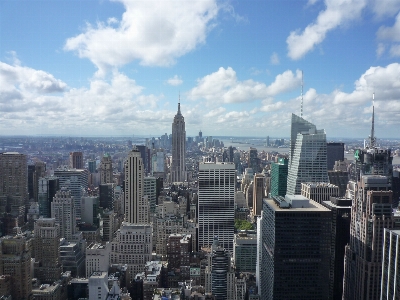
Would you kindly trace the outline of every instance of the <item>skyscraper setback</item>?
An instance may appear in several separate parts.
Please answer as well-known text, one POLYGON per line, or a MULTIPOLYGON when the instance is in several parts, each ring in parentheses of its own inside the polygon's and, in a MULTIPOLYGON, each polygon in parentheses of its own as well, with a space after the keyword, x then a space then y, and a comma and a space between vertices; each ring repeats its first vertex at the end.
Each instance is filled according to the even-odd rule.
POLYGON ((178 109, 177 113, 174 118, 172 125, 172 153, 171 176, 171 182, 184 182, 186 179, 185 158, 186 154, 186 138, 185 123, 184 118, 181 113, 180 107, 180 103, 178 103, 178 109))

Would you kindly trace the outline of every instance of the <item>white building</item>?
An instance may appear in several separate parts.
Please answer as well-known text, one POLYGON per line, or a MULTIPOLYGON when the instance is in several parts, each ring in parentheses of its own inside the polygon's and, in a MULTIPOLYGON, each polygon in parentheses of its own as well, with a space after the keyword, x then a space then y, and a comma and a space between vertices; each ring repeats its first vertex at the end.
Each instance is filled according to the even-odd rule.
POLYGON ((63 188, 57 192, 51 204, 51 217, 55 218, 56 222, 60 225, 60 238, 64 238, 69 241, 73 240, 76 232, 76 221, 75 202, 74 198, 69 190, 63 188))
POLYGON ((88 285, 89 289, 89 299, 93 299, 104 300, 107 298, 109 290, 108 287, 108 273, 106 272, 95 272, 89 277, 89 281, 88 285))
POLYGON ((236 174, 235 165, 232 163, 200 163, 199 167, 198 196, 198 219, 199 225, 198 243, 199 249, 202 247, 210 247, 213 243, 214 237, 218 236, 219 242, 221 246, 232 253, 233 249, 234 226, 235 208, 235 194, 236 174))
POLYGON ((107 243, 104 245, 98 243, 94 243, 89 245, 86 249, 86 278, 88 278, 95 272, 108 272, 109 267, 110 263, 111 243, 107 243))
POLYGON ((130 277, 142 271, 147 261, 151 261, 152 249, 152 226, 149 224, 135 224, 123 222, 121 228, 116 233, 116 237, 111 244, 111 264, 127 264, 128 268, 129 278, 128 283, 132 277, 130 277))

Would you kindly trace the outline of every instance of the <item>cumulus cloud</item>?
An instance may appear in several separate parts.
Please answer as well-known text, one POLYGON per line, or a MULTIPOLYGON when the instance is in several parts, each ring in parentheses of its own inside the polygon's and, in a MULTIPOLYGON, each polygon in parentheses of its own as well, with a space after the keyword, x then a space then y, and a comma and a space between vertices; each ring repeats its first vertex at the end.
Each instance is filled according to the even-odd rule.
POLYGON ((234 70, 230 67, 226 68, 220 67, 218 71, 208 75, 200 79, 198 79, 197 86, 189 91, 188 96, 191 99, 204 99, 211 102, 218 103, 237 103, 263 99, 282 93, 290 91, 299 86, 301 82, 301 72, 296 70, 296 74, 289 70, 276 76, 275 81, 268 86, 264 83, 258 82, 251 79, 243 81, 239 81, 234 70))
POLYGON ((173 86, 177 86, 182 84, 183 82, 183 80, 177 75, 176 75, 173 77, 168 79, 167 82, 169 85, 173 86))
POLYGON ((98 74, 102 75, 109 70, 138 59, 142 65, 157 66, 167 66, 175 63, 177 58, 193 50, 199 45, 204 44, 208 33, 213 26, 219 10, 216 0, 176 1, 170 1, 148 0, 144 1, 114 0, 121 2, 125 8, 121 20, 113 19, 106 23, 99 22, 95 25, 88 25, 82 34, 67 39, 64 47, 65 51, 75 51, 79 57, 90 59, 99 69, 98 74))
POLYGON ((271 56, 270 59, 271 64, 274 65, 278 65, 280 62, 278 54, 274 52, 271 56))
POLYGON ((316 21, 309 25, 300 33, 300 30, 292 31, 286 41, 288 46, 288 55, 292 60, 297 60, 305 56, 308 52, 313 50, 315 46, 321 43, 325 38, 328 32, 355 19, 359 18, 362 10, 366 6, 367 0, 325 0, 326 8, 325 10, 319 13, 316 21))

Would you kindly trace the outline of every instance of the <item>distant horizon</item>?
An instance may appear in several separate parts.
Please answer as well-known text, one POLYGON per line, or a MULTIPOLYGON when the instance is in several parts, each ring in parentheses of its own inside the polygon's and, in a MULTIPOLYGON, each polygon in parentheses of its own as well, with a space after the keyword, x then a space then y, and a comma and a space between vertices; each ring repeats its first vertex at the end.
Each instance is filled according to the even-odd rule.
MULTIPOLYGON (((66 135, 60 134, 38 135, 8 135, 0 134, 0 138, 8 138, 13 137, 17 138, 26 137, 43 137, 54 138, 58 137, 67 138, 128 138, 132 139, 139 138, 139 139, 146 138, 157 138, 162 136, 166 133, 159 135, 66 135)), ((217 139, 247 139, 266 140, 268 136, 245 136, 223 135, 203 135, 203 138, 210 136, 217 139)), ((332 142, 336 142, 338 140, 353 140, 368 141, 369 138, 355 137, 327 137, 327 142, 331 142, 331 139, 336 139, 332 142)), ((289 140, 290 136, 285 137, 283 136, 269 136, 270 139, 282 139, 289 140)), ((384 138, 377 137, 377 140, 394 140, 392 141, 400 140, 400 138, 392 138, 382 137, 384 138)), ((195 137, 199 135, 187 135, 187 137, 195 137)))

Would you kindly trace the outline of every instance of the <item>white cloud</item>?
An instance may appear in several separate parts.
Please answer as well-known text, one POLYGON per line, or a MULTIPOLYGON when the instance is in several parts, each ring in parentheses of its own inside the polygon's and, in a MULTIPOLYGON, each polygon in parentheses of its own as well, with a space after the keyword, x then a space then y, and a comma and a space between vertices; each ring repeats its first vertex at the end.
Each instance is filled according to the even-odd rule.
POLYGON ((207 34, 212 27, 219 10, 216 0, 174 1, 168 1, 150 0, 142 1, 114 0, 120 2, 125 6, 125 10, 120 21, 114 18, 109 20, 107 24, 99 22, 96 26, 88 25, 84 32, 74 37, 68 38, 63 49, 70 51, 75 51, 79 57, 90 59, 99 69, 98 75, 104 75, 107 71, 138 59, 142 65, 159 66, 167 66, 175 63, 177 58, 193 50, 198 46, 205 43, 207 34))
POLYGON ((381 26, 378 30, 377 33, 377 37, 382 40, 386 40, 399 42, 400 40, 400 13, 399 13, 396 18, 395 23, 392 27, 381 26))
POLYGON ((319 0, 308 0, 307 5, 307 6, 311 6, 317 3, 319 0))
POLYGON ((67 86, 65 83, 58 79, 54 78, 54 76, 44 71, 21 66, 19 61, 15 56, 14 62, 17 64, 11 65, 0 61, 0 81, 1 91, 28 92, 34 92, 42 94, 57 92, 61 92, 65 90, 67 86))
POLYGON ((274 52, 271 56, 270 59, 271 64, 274 65, 279 65, 280 62, 278 54, 274 52))
POLYGON ((381 57, 385 51, 386 49, 385 45, 381 43, 379 43, 377 47, 376 52, 377 57, 381 57))
POLYGON ((218 71, 208 75, 198 80, 196 87, 189 91, 188 96, 191 99, 203 99, 215 103, 234 103, 247 102, 255 100, 262 100, 266 98, 290 91, 299 86, 301 82, 301 72, 296 70, 296 74, 289 70, 276 76, 275 81, 268 86, 265 83, 257 82, 251 79, 243 81, 239 81, 234 70, 230 67, 226 68, 220 67, 218 71))
POLYGON ((366 5, 367 0, 325 0, 326 8, 325 10, 320 12, 316 21, 305 28, 303 32, 300 32, 300 30, 292 31, 286 41, 288 46, 288 55, 291 59, 296 60, 301 58, 314 49, 314 47, 322 42, 325 38, 328 32, 355 19, 359 18, 362 10, 366 5))
POLYGON ((399 57, 400 55, 400 45, 398 44, 396 45, 392 45, 390 49, 390 53, 392 57, 399 57))
POLYGON ((183 81, 178 75, 176 75, 173 77, 168 79, 167 82, 169 85, 176 86, 180 85, 184 82, 183 81))
POLYGON ((387 17, 391 17, 395 15, 400 9, 400 0, 371 0, 370 2, 371 4, 373 13, 379 18, 387 17))

